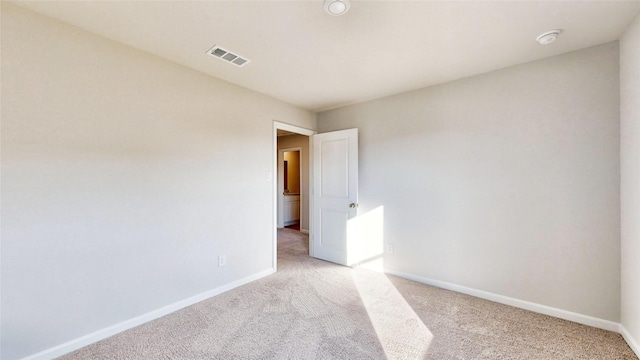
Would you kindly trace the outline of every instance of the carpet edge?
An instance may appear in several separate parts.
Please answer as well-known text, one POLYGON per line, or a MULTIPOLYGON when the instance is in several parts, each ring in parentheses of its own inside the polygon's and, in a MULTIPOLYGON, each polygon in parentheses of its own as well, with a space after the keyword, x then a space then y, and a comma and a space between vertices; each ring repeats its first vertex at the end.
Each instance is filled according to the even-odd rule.
POLYGON ((274 268, 270 268, 257 273, 237 280, 188 298, 179 301, 130 319, 69 341, 23 358, 21 360, 49 360, 69 353, 132 328, 162 317, 179 310, 223 293, 275 273, 274 268))
POLYGON ((640 359, 640 343, 634 339, 630 332, 629 332, 623 324, 620 324, 620 333, 629 346, 640 359))
POLYGON ((391 275, 428 285, 465 294, 491 301, 523 309, 550 316, 614 332, 620 333, 620 323, 590 316, 544 305, 530 302, 510 297, 446 282, 422 277, 393 270, 385 269, 385 273, 391 275))

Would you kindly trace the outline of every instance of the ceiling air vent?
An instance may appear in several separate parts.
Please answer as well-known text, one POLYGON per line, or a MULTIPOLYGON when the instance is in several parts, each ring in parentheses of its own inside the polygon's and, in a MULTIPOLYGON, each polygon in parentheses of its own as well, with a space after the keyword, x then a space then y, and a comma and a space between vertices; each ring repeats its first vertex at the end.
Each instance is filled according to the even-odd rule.
POLYGON ((231 52, 216 45, 207 52, 207 53, 212 56, 233 64, 237 66, 241 67, 249 63, 249 60, 240 56, 235 53, 231 52))

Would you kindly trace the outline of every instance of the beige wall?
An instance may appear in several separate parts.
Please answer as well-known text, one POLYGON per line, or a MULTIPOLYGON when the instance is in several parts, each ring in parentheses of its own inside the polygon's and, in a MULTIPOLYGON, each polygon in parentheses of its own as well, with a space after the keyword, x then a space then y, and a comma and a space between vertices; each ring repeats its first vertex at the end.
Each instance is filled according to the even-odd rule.
MULTIPOLYGON (((273 119, 315 130, 315 115, 265 96, 204 75, 2 2, 1 152, 2 156, 1 359, 21 358, 270 268, 272 245, 272 183, 265 181, 265 172, 272 170, 273 119), (219 269, 215 261, 220 253, 228 256, 228 266, 219 269), (231 148, 238 156, 228 157, 231 148)), ((639 235, 640 184, 639 71, 640 26, 638 19, 621 41, 621 111, 618 106, 617 47, 614 43, 321 114, 321 131, 355 127, 360 128, 360 213, 384 205, 384 241, 394 244, 394 254, 385 255, 386 267, 613 321, 621 320, 635 346, 640 338, 639 235), (620 246, 620 191, 622 195, 622 250, 620 246), (622 255, 622 296, 620 300, 620 251, 622 255)), ((308 190, 308 137, 287 137, 278 147, 303 147, 303 198, 308 190)), ((302 213, 302 229, 308 229, 308 205, 302 213)))
POLYGON ((621 113, 621 169, 622 265, 622 293, 621 297, 623 333, 634 350, 640 357, 640 15, 627 31, 620 42, 621 113))
POLYGON ((266 172, 273 170, 273 120, 278 120, 314 130, 315 114, 194 71, 2 2, 2 82, 1 86, 2 109, 2 214, 2 359, 15 359, 30 355, 205 292, 272 269, 273 233, 273 182, 267 181, 266 172), (227 255, 227 267, 217 267, 217 256, 227 255))
POLYGON ((614 42, 441 85, 322 113, 318 117, 319 132, 358 127, 359 131, 360 177, 359 197, 361 214, 381 206, 384 210, 384 242, 393 244, 394 252, 384 256, 385 267, 389 270, 504 296, 613 322, 620 321, 620 207, 618 42, 614 42))
POLYGON ((296 148, 301 147, 301 181, 300 190, 301 198, 300 209, 301 215, 300 226, 301 230, 307 231, 310 229, 309 220, 309 212, 310 214, 309 205, 310 204, 309 197, 309 137, 301 135, 290 135, 278 137, 278 149, 296 148))

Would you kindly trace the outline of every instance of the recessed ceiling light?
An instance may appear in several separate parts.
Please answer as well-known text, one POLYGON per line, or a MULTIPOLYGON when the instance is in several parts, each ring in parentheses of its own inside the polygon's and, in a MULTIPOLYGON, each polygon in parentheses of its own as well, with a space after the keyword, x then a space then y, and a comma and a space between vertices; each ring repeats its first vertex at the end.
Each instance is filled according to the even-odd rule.
POLYGON ((556 30, 552 30, 544 33, 537 37, 536 40, 542 45, 546 45, 551 43, 554 42, 562 31, 563 30, 557 29, 556 30))
POLYGON ((326 12, 333 16, 339 16, 345 14, 349 10, 350 6, 350 0, 324 0, 324 7, 326 12))

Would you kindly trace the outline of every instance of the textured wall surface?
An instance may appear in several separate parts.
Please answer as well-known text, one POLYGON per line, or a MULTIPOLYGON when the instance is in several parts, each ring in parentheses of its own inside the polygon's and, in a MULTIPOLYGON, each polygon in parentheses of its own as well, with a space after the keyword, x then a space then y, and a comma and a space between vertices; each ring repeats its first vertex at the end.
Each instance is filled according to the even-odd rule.
POLYGON ((216 79, 16 7, 2 3, 2 356, 2 360, 21 358, 271 268, 273 245, 273 185, 264 175, 273 168, 273 119, 308 128, 315 129, 315 114, 216 79), (219 269, 216 257, 227 255, 227 266, 219 269))
POLYGON ((614 42, 457 81, 322 113, 318 117, 319 132, 357 127, 360 135, 360 209, 363 214, 372 209, 384 207, 384 242, 393 244, 394 252, 384 255, 385 268, 395 271, 484 291, 614 322, 620 321, 620 258, 619 65, 618 43, 614 42))

